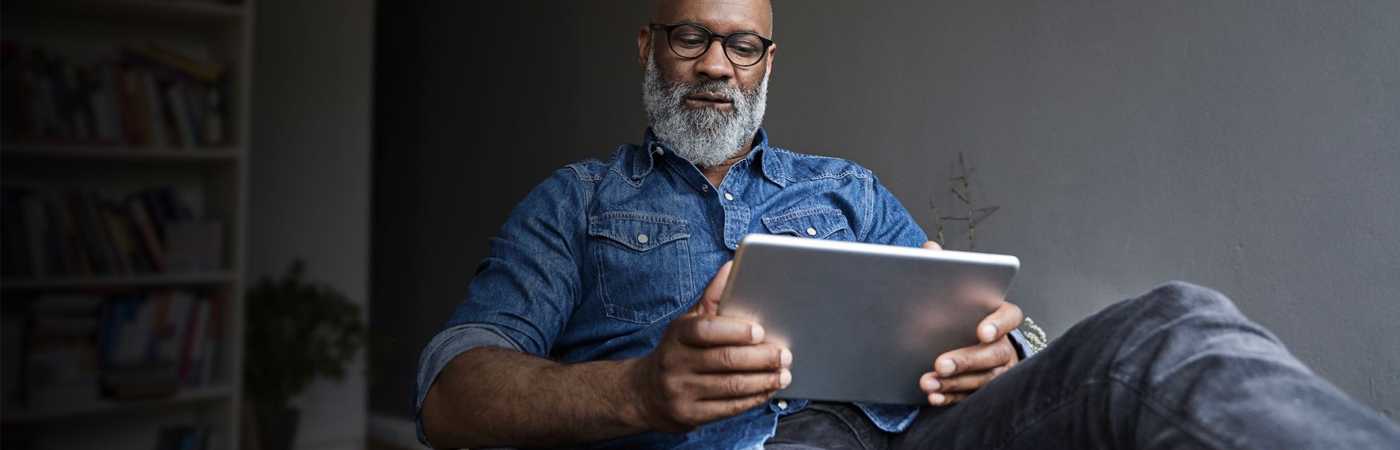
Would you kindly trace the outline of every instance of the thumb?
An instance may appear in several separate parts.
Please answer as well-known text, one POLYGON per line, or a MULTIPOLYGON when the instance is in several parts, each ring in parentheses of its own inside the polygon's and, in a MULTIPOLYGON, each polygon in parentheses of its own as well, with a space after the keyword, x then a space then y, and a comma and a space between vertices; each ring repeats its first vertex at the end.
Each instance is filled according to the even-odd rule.
POLYGON ((724 263, 707 286, 698 302, 691 308, 690 313, 703 315, 710 314, 717 314, 719 304, 731 270, 733 261, 724 263))
POLYGON ((933 241, 926 241, 921 247, 925 249, 936 250, 942 250, 942 248, 937 242, 933 241))

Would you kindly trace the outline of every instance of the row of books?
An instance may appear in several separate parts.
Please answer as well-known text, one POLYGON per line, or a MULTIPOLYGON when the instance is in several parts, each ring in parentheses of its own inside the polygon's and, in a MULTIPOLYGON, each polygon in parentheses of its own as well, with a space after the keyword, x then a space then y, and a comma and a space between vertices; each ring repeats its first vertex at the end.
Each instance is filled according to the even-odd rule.
POLYGON ((92 191, 76 190, 57 192, 38 187, 9 184, 0 187, 0 272, 11 277, 83 276, 202 271, 218 270, 222 254, 222 228, 218 222, 200 220, 180 191, 173 187, 159 187, 146 189, 120 199, 104 198, 92 191))
POLYGON ((217 67, 150 45, 135 45, 121 48, 112 55, 90 64, 76 64, 42 49, 24 47, 16 42, 0 41, 0 100, 3 104, 3 119, 0 123, 0 134, 4 139, 63 144, 123 144, 137 146, 181 148, 218 147, 229 144, 229 105, 230 79, 217 67))
POLYGON ((159 397, 173 394, 182 388, 207 386, 213 383, 222 336, 223 297, 218 294, 206 295, 184 290, 158 290, 103 296, 84 294, 47 294, 32 300, 24 344, 22 378, 22 403, 29 408, 42 409, 94 402, 102 398, 127 399, 159 397))

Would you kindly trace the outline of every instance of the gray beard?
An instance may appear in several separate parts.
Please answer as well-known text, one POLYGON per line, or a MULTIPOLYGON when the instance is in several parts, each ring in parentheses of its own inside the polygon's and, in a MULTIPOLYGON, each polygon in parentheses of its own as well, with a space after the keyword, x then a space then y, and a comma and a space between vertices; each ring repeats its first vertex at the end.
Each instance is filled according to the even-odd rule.
POLYGON ((645 107, 652 130, 656 137, 670 146, 674 152, 702 168, 717 166, 747 150, 744 145, 758 130, 765 112, 768 78, 767 73, 754 92, 747 92, 719 81, 692 85, 665 80, 652 58, 648 57, 643 94, 645 107), (732 100, 732 110, 725 112, 709 107, 685 109, 685 97, 701 92, 719 92, 732 100))

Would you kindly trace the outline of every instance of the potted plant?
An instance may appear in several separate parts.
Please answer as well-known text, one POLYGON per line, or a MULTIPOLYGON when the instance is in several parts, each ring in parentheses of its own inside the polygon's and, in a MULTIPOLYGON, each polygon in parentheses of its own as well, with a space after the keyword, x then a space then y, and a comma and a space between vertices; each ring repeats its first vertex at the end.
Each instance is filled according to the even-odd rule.
POLYGON ((245 334, 245 357, 243 370, 244 396, 251 404, 252 426, 255 431, 247 439, 256 439, 259 450, 284 450, 292 448, 300 412, 288 404, 289 400, 302 392, 319 377, 342 380, 361 349, 378 340, 367 327, 359 306, 351 302, 341 293, 325 285, 304 280, 305 264, 297 259, 282 278, 263 277, 247 294, 247 326, 245 334))

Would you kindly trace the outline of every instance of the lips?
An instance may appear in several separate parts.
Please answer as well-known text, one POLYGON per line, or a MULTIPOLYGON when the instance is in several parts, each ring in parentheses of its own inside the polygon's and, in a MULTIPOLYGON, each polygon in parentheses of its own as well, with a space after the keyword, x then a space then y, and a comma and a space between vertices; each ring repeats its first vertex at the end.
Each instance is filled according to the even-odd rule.
POLYGON ((720 93, 714 92, 703 92, 695 94, 686 97, 687 100, 701 103, 722 104, 729 104, 733 101, 728 97, 720 93))

